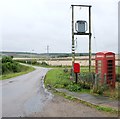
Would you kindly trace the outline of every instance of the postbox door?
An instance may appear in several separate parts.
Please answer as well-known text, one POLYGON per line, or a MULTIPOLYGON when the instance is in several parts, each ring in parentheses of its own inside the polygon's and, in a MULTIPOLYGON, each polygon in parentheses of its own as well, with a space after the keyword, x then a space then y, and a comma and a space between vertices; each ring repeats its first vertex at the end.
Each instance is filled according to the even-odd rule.
POLYGON ((74 63, 74 73, 79 73, 80 71, 80 64, 78 63, 74 63))

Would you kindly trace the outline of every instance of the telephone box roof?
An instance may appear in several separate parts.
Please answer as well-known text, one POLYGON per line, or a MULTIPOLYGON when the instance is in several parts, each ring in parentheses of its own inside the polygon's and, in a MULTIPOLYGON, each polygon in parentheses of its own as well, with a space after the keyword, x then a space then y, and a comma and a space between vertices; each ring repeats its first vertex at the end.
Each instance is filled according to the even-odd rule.
POLYGON ((102 51, 104 52, 97 52, 96 55, 100 54, 103 55, 108 55, 112 54, 115 55, 115 53, 106 51, 102 51))

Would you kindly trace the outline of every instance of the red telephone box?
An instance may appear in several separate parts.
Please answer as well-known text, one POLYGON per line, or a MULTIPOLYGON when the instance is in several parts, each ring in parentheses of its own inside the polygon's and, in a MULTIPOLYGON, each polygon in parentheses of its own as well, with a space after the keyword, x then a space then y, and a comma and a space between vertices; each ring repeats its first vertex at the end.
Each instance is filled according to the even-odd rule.
POLYGON ((104 83, 104 79, 106 75, 106 83, 110 85, 114 88, 115 88, 115 80, 116 82, 115 73, 115 53, 111 52, 100 52, 96 53, 95 61, 96 65, 95 63, 96 74, 97 72, 100 76, 102 85, 104 83))

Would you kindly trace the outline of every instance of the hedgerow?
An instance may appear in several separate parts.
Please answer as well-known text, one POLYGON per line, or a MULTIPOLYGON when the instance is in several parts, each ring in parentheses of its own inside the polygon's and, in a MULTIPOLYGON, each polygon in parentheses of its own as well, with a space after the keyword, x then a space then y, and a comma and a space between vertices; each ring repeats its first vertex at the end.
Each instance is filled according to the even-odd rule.
POLYGON ((21 70, 21 65, 12 59, 12 57, 5 56, 3 57, 2 58, 1 64, 2 66, 2 74, 4 74, 12 72, 14 73, 22 71, 21 70))

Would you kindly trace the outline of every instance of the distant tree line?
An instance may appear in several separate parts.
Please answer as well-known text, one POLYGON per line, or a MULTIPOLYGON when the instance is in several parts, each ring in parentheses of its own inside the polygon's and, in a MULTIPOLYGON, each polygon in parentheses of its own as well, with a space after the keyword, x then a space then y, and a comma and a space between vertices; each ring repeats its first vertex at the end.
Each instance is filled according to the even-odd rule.
MULTIPOLYGON (((24 52, 8 52, 2 51, 4 52, 0 52, 0 53, 4 55, 9 56, 13 55, 15 57, 32 57, 30 56, 39 57, 46 57, 47 56, 48 58, 48 53, 38 53, 24 52)), ((71 57, 72 55, 72 53, 49 53, 49 57, 54 57, 52 58, 57 57, 71 57)), ((75 56, 89 56, 89 53, 75 53, 75 56)), ((95 55, 95 53, 92 53, 92 55, 95 55)))
MULTIPOLYGON (((57 54, 57 57, 71 57, 73 55, 70 53, 61 53, 57 54)), ((89 56, 89 53, 75 53, 75 56, 89 56)), ((95 55, 95 53, 92 53, 92 55, 95 55)))

